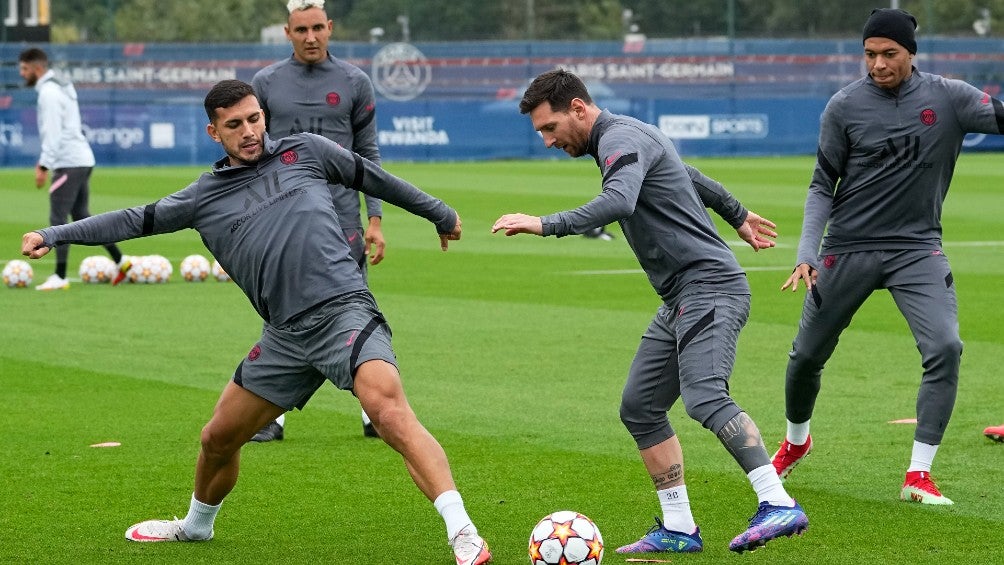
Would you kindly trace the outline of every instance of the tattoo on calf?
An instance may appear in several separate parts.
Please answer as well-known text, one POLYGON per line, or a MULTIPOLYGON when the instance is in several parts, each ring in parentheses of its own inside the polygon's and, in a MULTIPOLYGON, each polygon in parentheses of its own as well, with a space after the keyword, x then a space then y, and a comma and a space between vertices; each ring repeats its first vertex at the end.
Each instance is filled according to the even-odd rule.
POLYGON ((683 466, 680 464, 672 464, 668 470, 662 473, 650 475, 657 490, 659 490, 676 486, 683 483, 683 466))
POLYGON ((752 419, 745 412, 741 412, 727 423, 717 435, 720 440, 730 452, 746 473, 763 465, 770 463, 760 433, 752 419))

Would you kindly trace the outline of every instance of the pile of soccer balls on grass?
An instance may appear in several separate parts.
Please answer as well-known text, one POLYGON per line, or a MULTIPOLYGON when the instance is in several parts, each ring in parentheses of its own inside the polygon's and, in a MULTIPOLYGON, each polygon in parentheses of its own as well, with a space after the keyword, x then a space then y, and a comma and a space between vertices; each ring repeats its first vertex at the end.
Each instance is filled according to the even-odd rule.
MULTIPOLYGON (((160 255, 128 256, 131 265, 126 275, 125 282, 141 284, 160 284, 169 282, 174 270, 170 260, 160 255)), ((229 281, 231 279, 216 260, 210 261, 202 255, 195 254, 185 257, 179 264, 180 275, 186 282, 201 282, 211 278, 221 282, 229 281)), ((81 261, 78 273, 81 282, 89 284, 99 284, 110 283, 118 272, 118 265, 108 257, 103 255, 87 256, 81 261)), ((27 288, 32 282, 34 275, 31 265, 25 260, 11 260, 3 267, 2 276, 4 285, 10 288, 27 288)))

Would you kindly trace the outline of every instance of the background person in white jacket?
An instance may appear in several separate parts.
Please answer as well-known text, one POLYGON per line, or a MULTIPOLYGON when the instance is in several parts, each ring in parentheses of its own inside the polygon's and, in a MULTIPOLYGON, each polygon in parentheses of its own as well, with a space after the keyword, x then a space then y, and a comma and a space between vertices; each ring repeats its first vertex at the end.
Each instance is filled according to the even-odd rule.
MULTIPOLYGON (((48 58, 45 52, 37 48, 29 48, 19 54, 19 72, 26 85, 35 88, 38 93, 37 114, 41 151, 35 170, 35 188, 41 188, 45 185, 49 170, 53 171, 52 181, 49 187, 50 207, 50 225, 66 224, 68 216, 75 221, 89 217, 89 179, 95 163, 94 155, 83 133, 76 91, 72 84, 57 77, 49 67, 48 58)), ((67 268, 69 245, 56 246, 56 272, 37 287, 37 291, 68 289, 67 268)), ((114 243, 104 246, 120 269, 112 283, 116 285, 123 280, 130 266, 114 243)))

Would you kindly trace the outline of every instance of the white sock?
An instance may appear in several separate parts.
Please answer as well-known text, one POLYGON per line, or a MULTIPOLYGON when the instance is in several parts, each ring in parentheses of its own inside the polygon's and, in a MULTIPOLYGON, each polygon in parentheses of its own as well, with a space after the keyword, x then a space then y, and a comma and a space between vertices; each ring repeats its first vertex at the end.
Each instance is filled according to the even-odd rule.
POLYGON ((663 515, 663 524, 667 530, 693 534, 697 527, 692 515, 686 484, 657 491, 663 515))
POLYGON ((285 413, 283 413, 275 419, 275 421, 279 426, 284 428, 285 417, 285 413))
POLYGON ((810 430, 810 420, 806 420, 805 422, 797 424, 787 420, 786 440, 793 445, 803 445, 808 441, 810 430))
POLYGON ((938 445, 932 445, 914 441, 912 450, 911 461, 907 472, 916 471, 922 471, 930 473, 934 458, 939 447, 938 445))
POLYGON ((182 528, 187 536, 191 539, 207 539, 213 531, 213 525, 222 503, 215 506, 208 505, 198 501, 193 492, 189 510, 182 524, 182 528))
POLYGON ((366 414, 365 410, 361 410, 362 423, 365 425, 369 425, 371 424, 371 420, 367 413, 366 414))
POLYGON ((460 493, 455 490, 448 490, 439 495, 434 502, 435 507, 442 517, 446 526, 448 540, 452 541, 460 531, 467 529, 473 533, 477 533, 477 529, 473 524, 465 509, 460 493))
POLYGON ((768 464, 757 468, 749 472, 747 476, 758 497, 758 502, 767 502, 773 506, 780 506, 793 507, 795 503, 785 490, 772 464, 768 464))

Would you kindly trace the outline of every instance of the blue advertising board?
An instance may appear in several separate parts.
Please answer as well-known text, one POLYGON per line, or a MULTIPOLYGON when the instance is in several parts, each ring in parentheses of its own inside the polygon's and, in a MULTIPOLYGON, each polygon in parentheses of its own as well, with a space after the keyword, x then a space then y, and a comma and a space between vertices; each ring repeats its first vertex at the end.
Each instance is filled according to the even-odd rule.
MULTIPOLYGON (((554 156, 518 109, 518 100, 531 78, 546 70, 562 66, 583 77, 599 106, 655 124, 674 140, 683 156, 815 154, 819 115, 834 92, 863 74, 859 41, 710 39, 706 40, 650 40, 639 46, 613 42, 512 42, 401 44, 332 44, 333 53, 368 72, 377 91, 377 120, 380 150, 384 160, 464 160, 538 158, 554 156)), ((222 153, 205 133, 204 93, 219 80, 233 78, 249 81, 257 70, 290 54, 286 45, 214 45, 116 44, 112 45, 44 45, 58 74, 74 82, 79 93, 85 133, 100 165, 190 164, 207 165, 222 153)), ((21 87, 15 62, 22 45, 0 43, 0 166, 32 166, 39 149, 33 89, 21 87)), ((918 69, 965 80, 998 98, 1004 85, 1004 40, 925 39, 919 42, 918 69)), ((1004 135, 970 135, 965 141, 965 151, 1004 151, 1004 135)))

